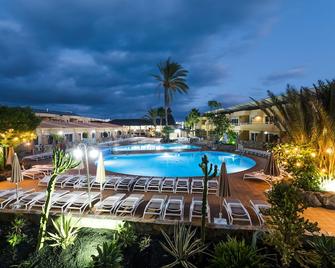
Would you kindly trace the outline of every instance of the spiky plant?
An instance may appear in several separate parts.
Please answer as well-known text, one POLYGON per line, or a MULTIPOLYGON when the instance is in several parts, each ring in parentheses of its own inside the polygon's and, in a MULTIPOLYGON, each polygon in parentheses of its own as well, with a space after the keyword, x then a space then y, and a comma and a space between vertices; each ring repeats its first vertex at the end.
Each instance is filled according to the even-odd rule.
POLYGON ((75 222, 74 223, 71 216, 65 216, 63 213, 62 216, 58 217, 56 221, 52 220, 53 226, 55 230, 55 233, 48 232, 49 238, 48 236, 48 240, 52 242, 49 246, 55 247, 59 247, 63 249, 65 249, 70 246, 73 245, 77 237, 77 235, 80 229, 77 225, 79 221, 75 222))
POLYGON ((212 163, 209 163, 208 159, 206 155, 202 156, 202 161, 199 165, 204 175, 204 187, 202 199, 202 205, 201 226, 201 239, 203 243, 205 243, 206 223, 206 212, 207 206, 208 186, 208 180, 212 179, 213 178, 217 175, 217 165, 214 165, 214 169, 212 163))
POLYGON ((316 254, 317 255, 316 262, 317 266, 322 268, 335 267, 335 238, 333 237, 328 237, 324 235, 320 236, 314 236, 310 241, 309 239, 308 243, 316 254))
POLYGON ((98 253, 97 255, 92 255, 92 266, 95 268, 117 268, 121 267, 121 263, 123 259, 122 253, 117 240, 114 239, 110 242, 105 242, 101 245, 98 245, 97 249, 98 253))
POLYGON ((162 267, 167 268, 171 268, 180 265, 185 268, 196 268, 196 266, 190 262, 190 259, 195 256, 204 252, 207 246, 203 244, 201 240, 195 238, 196 230, 191 231, 191 226, 187 228, 184 224, 179 223, 174 226, 174 234, 172 239, 162 230, 161 232, 165 239, 165 243, 160 242, 161 245, 166 252, 170 255, 175 258, 175 261, 162 267))
POLYGON ((80 162, 76 162, 71 155, 66 153, 62 150, 56 147, 53 152, 53 172, 49 181, 46 192, 46 201, 41 214, 39 231, 37 245, 37 250, 41 250, 43 248, 46 236, 46 229, 50 211, 51 203, 51 198, 55 188, 56 180, 57 176, 65 172, 78 166, 80 162))
POLYGON ((165 62, 160 62, 157 66, 160 73, 156 75, 152 75, 158 82, 160 87, 163 87, 164 93, 165 125, 168 126, 168 109, 171 103, 174 93, 178 92, 179 93, 187 93, 189 88, 187 84, 186 79, 188 71, 182 67, 179 63, 171 61, 169 57, 165 62))

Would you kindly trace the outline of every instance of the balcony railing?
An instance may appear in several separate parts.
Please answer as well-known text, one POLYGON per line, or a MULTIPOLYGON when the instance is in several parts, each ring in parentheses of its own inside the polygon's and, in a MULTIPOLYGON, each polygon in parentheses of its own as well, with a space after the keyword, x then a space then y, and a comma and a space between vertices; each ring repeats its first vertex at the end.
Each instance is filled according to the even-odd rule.
POLYGON ((274 125, 274 123, 272 122, 254 122, 251 121, 247 122, 240 122, 237 123, 235 122, 230 123, 235 126, 250 125, 274 125))

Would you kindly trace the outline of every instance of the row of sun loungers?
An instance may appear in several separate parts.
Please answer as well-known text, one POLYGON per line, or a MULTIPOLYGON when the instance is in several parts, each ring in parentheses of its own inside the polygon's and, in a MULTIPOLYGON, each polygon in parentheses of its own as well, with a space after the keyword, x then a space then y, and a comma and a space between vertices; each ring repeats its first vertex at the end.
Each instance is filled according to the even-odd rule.
POLYGON ((52 156, 52 152, 44 152, 46 153, 42 153, 28 156, 23 157, 23 160, 30 160, 37 161, 46 159, 50 159, 52 156))
MULTIPOLYGON (((129 191, 158 192, 181 193, 202 193, 204 188, 204 183, 202 179, 177 178, 147 177, 137 177, 106 176, 106 182, 102 186, 102 190, 129 191)), ((58 177, 56 183, 56 187, 64 188, 68 187, 80 189, 81 188, 88 188, 88 183, 85 175, 70 175, 66 174, 58 177)), ((218 180, 210 180, 208 183, 208 194, 216 194, 218 187, 218 180)), ((100 183, 95 181, 95 177, 91 177, 90 184, 91 188, 96 189, 100 189, 100 183)), ((46 176, 39 181, 39 186, 47 186, 51 176, 46 176)))
MULTIPOLYGON (((69 212, 84 213, 88 206, 95 203, 94 208, 95 213, 108 213, 120 216, 134 216, 137 208, 144 200, 144 194, 130 194, 127 198, 125 193, 117 193, 98 202, 100 196, 100 192, 91 192, 90 198, 87 192, 83 191, 75 191, 71 192, 62 190, 58 190, 53 193, 51 201, 51 209, 64 213, 69 212)), ((175 195, 169 197, 166 195, 153 195, 144 208, 143 218, 150 217, 154 217, 164 220, 168 218, 176 219, 182 221, 184 220, 184 197, 175 195)), ((8 208, 30 210, 32 209, 41 210, 45 204, 46 198, 46 193, 40 191, 34 192, 34 189, 25 190, 19 189, 17 195, 15 190, 6 190, 0 191, 0 209, 8 208)), ((247 210, 240 200, 236 199, 224 199, 224 206, 227 212, 229 225, 238 222, 244 222, 250 225, 252 224, 251 218, 247 210)), ((260 225, 264 224, 263 211, 271 207, 266 202, 259 200, 251 200, 250 205, 259 220, 260 225)), ((202 200, 200 197, 193 197, 190 206, 189 221, 192 222, 193 218, 201 218, 202 200)), ((206 217, 209 223, 211 220, 210 207, 207 202, 206 217)))

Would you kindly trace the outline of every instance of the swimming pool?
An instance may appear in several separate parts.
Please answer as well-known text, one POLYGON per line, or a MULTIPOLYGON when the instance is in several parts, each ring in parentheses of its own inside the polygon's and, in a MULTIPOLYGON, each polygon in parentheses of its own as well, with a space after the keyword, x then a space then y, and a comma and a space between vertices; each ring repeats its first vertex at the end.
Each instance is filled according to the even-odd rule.
POLYGON ((120 152, 141 151, 151 151, 170 150, 185 150, 196 149, 200 149, 200 147, 198 146, 183 144, 174 143, 164 144, 147 143, 145 144, 135 144, 119 146, 111 147, 112 151, 116 152, 120 152))
POLYGON ((218 165, 219 169, 223 160, 226 162, 228 173, 233 173, 245 170, 251 168, 256 164, 254 160, 247 157, 225 152, 199 151, 194 152, 184 152, 178 153, 174 152, 156 153, 141 154, 119 155, 109 155, 105 156, 105 169, 112 172, 132 175, 149 176, 174 177, 184 177, 203 176, 202 172, 198 165, 201 161, 201 157, 206 154, 210 162, 218 165))

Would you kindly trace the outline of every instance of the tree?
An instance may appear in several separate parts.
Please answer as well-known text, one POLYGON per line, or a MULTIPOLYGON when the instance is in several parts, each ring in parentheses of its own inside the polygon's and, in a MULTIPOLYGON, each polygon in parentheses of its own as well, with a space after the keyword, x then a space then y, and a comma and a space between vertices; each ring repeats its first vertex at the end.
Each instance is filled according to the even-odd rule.
MULTIPOLYGON (((12 107, 0 106, 0 147, 2 147, 3 153, 6 156, 5 150, 11 147, 15 147, 25 142, 29 142, 36 138, 35 129, 40 123, 42 119, 38 118, 30 108, 12 107)), ((5 161, 1 164, 3 165, 5 161)))
POLYGON ((209 108, 213 111, 213 110, 218 109, 222 107, 222 104, 219 102, 215 100, 211 100, 207 102, 209 103, 208 104, 209 108))
POLYGON ((145 118, 151 120, 154 126, 155 130, 156 130, 157 125, 158 109, 152 108, 151 109, 150 108, 145 116, 145 118))
POLYGON ((207 206, 208 186, 208 180, 214 178, 217 174, 217 165, 214 165, 214 169, 213 170, 213 165, 211 162, 210 165, 206 155, 202 156, 202 161, 199 165, 204 175, 204 188, 203 193, 202 202, 201 231, 201 239, 204 244, 205 242, 205 235, 206 229, 205 231, 206 223, 206 214, 207 206))
POLYGON ((182 94, 187 93, 189 88, 187 84, 186 79, 188 71, 179 64, 177 62, 173 62, 169 57, 165 62, 160 62, 157 66, 160 74, 155 75, 151 75, 159 82, 159 86, 163 88, 164 92, 164 98, 165 120, 165 125, 168 126, 168 109, 170 106, 173 96, 177 92, 182 94))
POLYGON ((46 234, 46 229, 49 218, 50 209, 51 205, 51 200, 55 187, 57 176, 65 172, 78 166, 80 162, 76 162, 71 155, 68 154, 56 147, 53 152, 53 172, 49 181, 46 192, 46 199, 45 204, 42 210, 40 221, 39 231, 38 238, 37 246, 37 250, 41 250, 44 245, 46 234))
POLYGON ((201 115, 198 109, 194 108, 189 112, 189 113, 186 118, 185 121, 186 126, 191 128, 191 129, 195 130, 196 126, 196 124, 200 121, 200 117, 201 115))
POLYGON ((288 86, 285 94, 277 96, 268 90, 269 98, 262 101, 255 101, 259 108, 262 109, 267 116, 271 116, 275 118, 274 122, 281 131, 286 134, 286 140, 294 144, 301 145, 306 145, 310 144, 316 151, 319 161, 318 165, 320 170, 324 170, 325 175, 332 177, 335 175, 335 80, 330 81, 319 81, 314 86, 313 90, 303 87, 298 90, 290 86, 288 86))
POLYGON ((164 107, 161 107, 157 108, 157 116, 159 117, 160 121, 160 127, 162 126, 162 122, 164 117, 165 117, 165 111, 164 107))
POLYGON ((233 131, 230 121, 226 115, 222 113, 210 113, 206 116, 209 120, 214 126, 214 132, 217 139, 220 140, 223 138, 224 134, 233 135, 234 132, 233 131))

